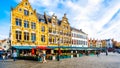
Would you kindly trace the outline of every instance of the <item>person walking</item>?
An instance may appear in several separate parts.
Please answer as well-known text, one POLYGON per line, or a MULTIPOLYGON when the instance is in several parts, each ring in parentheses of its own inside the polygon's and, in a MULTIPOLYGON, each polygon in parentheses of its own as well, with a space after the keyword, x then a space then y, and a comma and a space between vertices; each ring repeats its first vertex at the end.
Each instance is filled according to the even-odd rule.
POLYGON ((7 52, 7 59, 11 58, 10 57, 10 52, 7 52))
POLYGON ((108 51, 106 51, 106 56, 108 56, 108 51))
POLYGON ((98 58, 99 56, 99 52, 97 50, 96 54, 98 58))
POLYGON ((43 56, 42 60, 43 58, 43 63, 47 63, 46 58, 46 54, 44 53, 41 55, 43 56))
POLYGON ((13 61, 16 61, 17 55, 17 53, 15 49, 12 55, 13 57, 13 61))
POLYGON ((2 55, 3 62, 4 60, 5 62, 5 57, 6 57, 4 52, 2 55))

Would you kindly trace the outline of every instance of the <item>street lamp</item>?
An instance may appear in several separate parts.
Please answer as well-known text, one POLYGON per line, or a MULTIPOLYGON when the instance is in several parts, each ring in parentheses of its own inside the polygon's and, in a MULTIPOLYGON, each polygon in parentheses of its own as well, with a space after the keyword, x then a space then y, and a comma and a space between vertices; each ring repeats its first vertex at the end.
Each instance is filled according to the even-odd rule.
POLYGON ((58 57, 57 61, 60 61, 60 46, 59 37, 58 39, 58 57))

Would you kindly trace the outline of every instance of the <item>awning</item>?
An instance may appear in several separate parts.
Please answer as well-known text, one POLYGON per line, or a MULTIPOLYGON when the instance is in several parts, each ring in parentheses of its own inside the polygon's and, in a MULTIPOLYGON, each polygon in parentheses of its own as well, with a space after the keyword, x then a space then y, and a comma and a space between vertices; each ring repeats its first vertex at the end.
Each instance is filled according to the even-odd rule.
POLYGON ((36 46, 12 46, 12 48, 19 49, 29 49, 36 48, 36 46))
POLYGON ((61 50, 69 50, 71 49, 67 46, 49 46, 47 47, 54 50, 58 50, 59 47, 60 49, 61 50))
MULTIPOLYGON (((66 48, 60 48, 60 50, 69 50, 66 48)), ((58 48, 54 48, 54 50, 58 50, 58 48)))
POLYGON ((79 48, 81 47, 77 48, 71 48, 71 50, 85 50, 85 48, 81 48, 83 47, 79 48))
POLYGON ((35 48, 43 50, 49 49, 51 49, 46 46, 38 46, 35 48))
POLYGON ((95 49, 89 48, 85 49, 88 50, 93 50, 95 49))

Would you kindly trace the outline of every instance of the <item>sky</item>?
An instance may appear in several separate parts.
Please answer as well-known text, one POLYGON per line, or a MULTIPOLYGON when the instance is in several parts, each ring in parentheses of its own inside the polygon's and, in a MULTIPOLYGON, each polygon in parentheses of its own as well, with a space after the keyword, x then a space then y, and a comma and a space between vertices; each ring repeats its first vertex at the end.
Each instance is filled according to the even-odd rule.
MULTIPOLYGON (((88 34, 88 38, 92 38, 101 40, 104 39, 113 39, 120 42, 120 0, 29 0, 33 9, 36 9, 38 13, 43 14, 45 11, 46 13, 46 14, 51 16, 52 14, 53 16, 54 12, 57 17, 57 18, 61 20, 65 12, 67 15, 67 17, 69 22, 71 26, 77 28, 77 29, 81 29, 86 33, 88 34)), ((15 7, 16 5, 20 3, 21 0, 1 0, 0 5, 0 25, 0 39, 3 39, 9 37, 10 27, 10 12, 11 7, 15 7)))

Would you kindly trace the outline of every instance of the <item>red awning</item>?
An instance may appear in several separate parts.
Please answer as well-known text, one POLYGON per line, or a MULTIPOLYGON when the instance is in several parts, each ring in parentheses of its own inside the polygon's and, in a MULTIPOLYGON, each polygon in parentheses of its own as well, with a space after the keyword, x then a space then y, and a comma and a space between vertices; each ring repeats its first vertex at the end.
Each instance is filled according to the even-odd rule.
POLYGON ((38 46, 35 48, 43 50, 50 49, 46 47, 48 46, 38 46))

